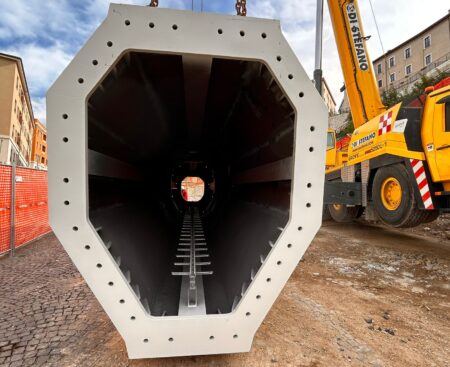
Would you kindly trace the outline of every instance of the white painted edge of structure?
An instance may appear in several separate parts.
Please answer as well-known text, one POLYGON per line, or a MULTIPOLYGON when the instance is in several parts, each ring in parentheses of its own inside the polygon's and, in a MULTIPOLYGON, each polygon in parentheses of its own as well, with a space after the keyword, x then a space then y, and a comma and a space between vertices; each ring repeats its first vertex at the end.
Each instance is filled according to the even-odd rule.
POLYGON ((49 170, 50 222, 55 233, 125 341, 130 358, 139 358, 245 352, 250 350, 254 335, 321 225, 327 125, 327 110, 322 100, 282 34, 278 21, 224 15, 190 12, 137 6, 112 4, 108 16, 50 89, 47 96, 47 109, 49 148, 49 170), (291 200, 290 220, 236 309, 230 314, 197 316, 155 317, 148 315, 134 294, 130 286, 88 219, 87 164, 87 99, 96 86, 122 54, 129 49, 165 53, 211 55, 216 57, 260 60, 267 65, 296 110, 294 173, 291 200), (64 205, 64 200, 70 200, 70 206, 64 205), (155 27, 148 27, 151 21, 155 27))

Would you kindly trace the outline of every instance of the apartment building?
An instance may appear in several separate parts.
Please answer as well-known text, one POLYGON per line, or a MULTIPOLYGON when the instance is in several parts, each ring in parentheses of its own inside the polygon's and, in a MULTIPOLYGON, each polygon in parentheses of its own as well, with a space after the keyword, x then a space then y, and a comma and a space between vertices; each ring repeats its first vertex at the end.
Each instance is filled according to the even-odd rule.
POLYGON ((32 107, 23 67, 22 60, 18 57, 0 53, 0 163, 6 164, 10 164, 15 160, 17 165, 22 166, 28 166, 31 157, 32 145, 32 139, 34 128, 34 119, 32 107))
POLYGON ((30 165, 36 168, 47 169, 47 131, 45 126, 37 119, 35 119, 35 125, 33 135, 32 150, 30 162, 30 165))
MULTIPOLYGON (((334 99, 330 89, 325 79, 326 78, 322 78, 322 87, 321 85, 322 91, 322 97, 328 110, 329 116, 332 116, 336 114, 336 103, 334 99)), ((313 79, 312 81, 313 85, 315 82, 313 79)))
POLYGON ((373 61, 374 70, 379 89, 382 91, 391 87, 400 90, 406 90, 414 84, 422 75, 426 74, 436 68, 441 67, 445 70, 450 69, 450 11, 446 15, 425 29, 373 61))

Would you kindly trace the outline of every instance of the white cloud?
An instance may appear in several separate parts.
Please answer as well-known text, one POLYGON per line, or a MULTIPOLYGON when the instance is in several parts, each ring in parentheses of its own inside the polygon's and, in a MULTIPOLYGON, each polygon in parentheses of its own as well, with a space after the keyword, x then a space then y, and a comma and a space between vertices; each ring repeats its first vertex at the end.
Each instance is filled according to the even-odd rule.
MULTIPOLYGON (((60 0, 56 1, 28 0, 0 1, 0 13, 2 17, 0 24, 0 52, 11 53, 22 57, 33 100, 35 115, 45 121, 44 100, 45 92, 106 15, 110 2, 106 0, 60 0)), ((316 0, 260 0, 247 2, 248 15, 258 17, 280 19, 283 30, 288 40, 308 74, 312 76, 314 65, 315 12, 316 0)), ((447 1, 431 1, 426 5, 420 0, 372 0, 386 51, 394 47, 426 27, 447 13, 449 6, 447 1)), ((339 88, 344 84, 327 8, 325 5, 324 17, 323 64, 324 75, 338 104, 342 98, 339 88)), ((368 1, 359 1, 366 35, 373 35, 368 44, 369 52, 373 59, 382 53, 368 1)), ((204 0, 205 7, 217 11, 221 9, 233 11, 234 0, 212 2, 204 0)), ((191 0, 160 0, 160 6, 179 9, 191 7, 191 0)), ((120 0, 121 3, 147 5, 150 0, 120 0)), ((196 0, 195 6, 198 10, 200 0, 196 0)))

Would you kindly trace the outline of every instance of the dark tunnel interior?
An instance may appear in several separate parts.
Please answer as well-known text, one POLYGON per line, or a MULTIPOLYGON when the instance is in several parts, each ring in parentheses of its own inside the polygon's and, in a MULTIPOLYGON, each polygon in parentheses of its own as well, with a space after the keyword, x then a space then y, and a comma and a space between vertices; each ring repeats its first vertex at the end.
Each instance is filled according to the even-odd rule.
POLYGON ((183 276, 174 275, 184 216, 195 209, 201 221, 208 254, 208 265, 198 266, 197 270, 209 270, 202 278, 206 314, 228 313, 234 309, 288 221, 291 189, 290 168, 281 172, 277 167, 287 167, 292 163, 295 110, 266 65, 260 61, 218 58, 209 56, 126 52, 92 92, 87 102, 88 120, 89 218, 148 312, 154 316, 178 316, 183 276), (197 202, 186 202, 181 196, 181 182, 187 176, 199 177, 205 182, 204 196, 197 202))

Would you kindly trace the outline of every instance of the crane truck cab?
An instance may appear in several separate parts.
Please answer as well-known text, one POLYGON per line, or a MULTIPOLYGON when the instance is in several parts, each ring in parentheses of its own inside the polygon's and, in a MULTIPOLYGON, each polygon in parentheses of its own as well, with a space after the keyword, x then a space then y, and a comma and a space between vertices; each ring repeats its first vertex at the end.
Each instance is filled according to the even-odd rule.
POLYGON ((347 160, 348 155, 347 151, 339 148, 337 143, 336 132, 334 129, 330 128, 327 131, 327 135, 326 168, 326 173, 334 171, 340 169, 347 160))
MULTIPOLYGON (((428 90, 422 106, 414 107, 403 103, 387 108, 383 105, 375 79, 372 65, 366 47, 366 40, 360 19, 358 0, 327 0, 349 101, 353 124, 355 128, 347 152, 348 160, 338 167, 336 159, 333 166, 327 164, 324 198, 324 218, 330 217, 339 222, 350 221, 361 215, 362 211, 366 210, 366 217, 370 219, 379 219, 385 224, 395 227, 410 227, 434 220, 442 212, 450 212, 450 80, 428 90)), ((327 157, 333 163, 331 147, 327 157)))

